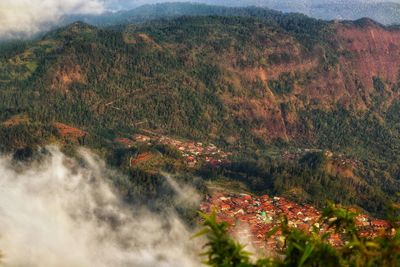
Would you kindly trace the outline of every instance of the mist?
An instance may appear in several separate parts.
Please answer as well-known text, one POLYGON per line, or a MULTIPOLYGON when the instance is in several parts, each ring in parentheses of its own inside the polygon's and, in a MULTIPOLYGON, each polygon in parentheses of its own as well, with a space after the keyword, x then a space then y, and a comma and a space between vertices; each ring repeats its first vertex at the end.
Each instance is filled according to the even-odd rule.
MULTIPOLYGON (((87 150, 79 150, 80 161, 64 156, 55 146, 48 149, 50 153, 38 162, 28 163, 15 163, 10 156, 0 156, 0 250, 4 256, 1 261, 6 266, 59 267, 102 266, 134 266, 138 267, 151 266, 171 267, 182 266, 199 266, 200 260, 198 256, 200 249, 199 240, 194 241, 190 239, 194 232, 189 230, 171 210, 159 215, 149 211, 144 207, 132 209, 119 198, 105 176, 112 173, 103 162, 87 150)), ((170 176, 169 181, 182 190, 170 176)))
POLYGON ((41 31, 49 29, 52 26, 64 15, 77 14, 99 14, 105 11, 104 2, 99 0, 64 0, 60 1, 56 0, 0 0, 0 37, 4 39, 11 38, 17 38, 28 37, 41 31))
POLYGON ((187 185, 182 185, 177 182, 176 181, 170 174, 163 172, 162 173, 162 174, 165 178, 167 183, 176 194, 176 196, 174 199, 175 204, 182 207, 192 207, 197 205, 198 206, 201 201, 201 197, 199 193, 192 187, 187 185))

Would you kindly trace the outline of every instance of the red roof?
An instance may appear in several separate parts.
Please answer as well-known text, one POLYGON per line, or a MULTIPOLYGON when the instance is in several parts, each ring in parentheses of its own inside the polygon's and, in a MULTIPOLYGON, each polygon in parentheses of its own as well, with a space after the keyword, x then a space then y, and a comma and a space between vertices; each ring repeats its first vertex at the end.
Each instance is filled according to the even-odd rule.
POLYGON ((382 220, 373 220, 372 222, 371 220, 371 225, 376 227, 383 228, 390 228, 390 226, 391 226, 389 222, 382 220))
MULTIPOLYGON (((267 196, 258 197, 245 194, 240 195, 217 193, 207 200, 207 205, 202 205, 201 208, 204 211, 213 205, 218 211, 217 216, 218 221, 224 221, 228 223, 232 226, 239 222, 247 223, 254 239, 259 241, 254 244, 257 248, 263 248, 268 247, 271 249, 279 247, 279 232, 266 241, 265 236, 267 232, 279 223, 281 215, 284 215, 300 229, 308 234, 314 223, 318 222, 320 214, 315 208, 309 205, 302 206, 283 198, 276 198, 272 200, 267 196), (267 217, 262 216, 262 211, 266 211, 267 217), (244 212, 237 212, 241 210, 244 212)), ((373 227, 369 228, 367 234, 367 238, 379 234, 382 228, 389 228, 390 224, 383 220, 374 220, 373 227)), ((344 245, 339 235, 334 235, 330 238, 330 242, 335 246, 339 246, 344 245)), ((327 225, 322 224, 320 228, 323 234, 328 230, 327 225)), ((368 216, 361 217, 370 220, 368 216)), ((230 228, 230 233, 234 230, 230 228)))

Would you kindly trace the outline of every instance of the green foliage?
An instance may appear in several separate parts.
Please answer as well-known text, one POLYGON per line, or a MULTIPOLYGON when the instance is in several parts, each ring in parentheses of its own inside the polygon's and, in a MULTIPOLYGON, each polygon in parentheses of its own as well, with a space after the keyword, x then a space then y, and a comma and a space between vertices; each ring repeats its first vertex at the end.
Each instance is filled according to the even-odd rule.
POLYGON ((338 249, 340 256, 341 266, 399 266, 400 262, 400 231, 398 227, 398 223, 392 224, 393 229, 388 229, 386 233, 382 232, 380 236, 370 239, 361 237, 355 224, 355 218, 357 214, 332 204, 328 204, 328 206, 322 214, 324 221, 329 223, 329 226, 335 230, 335 232, 341 234, 346 241, 344 246, 338 249))
POLYGON ((322 261, 326 267, 330 267, 339 266, 340 261, 338 256, 338 252, 328 244, 327 239, 328 235, 324 235, 321 237, 316 228, 311 234, 307 234, 300 230, 295 228, 290 228, 286 219, 284 219, 279 227, 275 228, 281 230, 282 234, 285 238, 285 244, 283 249, 284 257, 283 262, 277 265, 280 266, 321 266, 322 261))
POLYGON ((292 93, 294 84, 294 78, 292 74, 288 73, 285 73, 280 75, 279 80, 270 80, 269 83, 269 87, 274 93, 279 94, 287 94, 292 93))
POLYGON ((373 79, 373 84, 374 88, 377 92, 381 93, 385 92, 385 89, 386 87, 384 83, 381 79, 380 77, 374 76, 373 79))
POLYGON ((13 151, 16 149, 36 148, 39 146, 45 145, 51 138, 58 136, 58 132, 53 128, 55 127, 38 124, 22 124, 11 127, 4 127, 0 126, 0 136, 1 140, 0 147, 0 151, 6 151, 8 152, 13 151))
POLYGON ((160 145, 156 145, 155 148, 157 150, 163 154, 167 156, 175 159, 179 159, 182 158, 181 152, 177 149, 168 145, 158 144, 160 145))
POLYGON ((206 235, 208 239, 208 243, 204 246, 208 249, 201 256, 207 256, 207 260, 203 263, 213 267, 240 267, 273 266, 272 262, 264 260, 257 261, 257 264, 252 264, 250 260, 250 254, 244 250, 244 247, 229 237, 227 231, 228 225, 224 222, 217 224, 215 212, 209 216, 201 214, 204 220, 205 229, 193 237, 196 237, 206 235))
POLYGON ((346 233, 349 237, 357 235, 357 229, 355 223, 356 216, 357 214, 348 210, 339 207, 329 202, 328 205, 324 210, 322 214, 322 217, 327 224, 331 228, 335 228, 336 232, 341 233, 346 233))
POLYGON ((208 238, 207 249, 203 254, 209 257, 205 263, 210 266, 227 266, 231 267, 242 266, 300 266, 304 267, 325 266, 341 266, 345 267, 350 266, 358 267, 367 266, 400 266, 400 236, 397 224, 393 225, 394 229, 394 234, 387 233, 381 236, 369 239, 361 237, 355 224, 355 218, 356 214, 337 205, 329 204, 322 215, 320 220, 328 223, 330 231, 322 235, 316 227, 309 235, 296 228, 289 227, 286 219, 283 219, 280 225, 271 230, 268 236, 275 234, 279 229, 285 241, 282 250, 282 257, 268 258, 260 259, 253 264, 249 258, 249 255, 242 246, 234 241, 228 236, 226 223, 217 223, 215 213, 209 216, 203 215, 205 229, 199 235, 206 234, 208 238), (341 235, 345 242, 343 246, 335 249, 328 241, 328 237, 334 233, 341 235))
POLYGON ((284 64, 289 63, 292 59, 290 54, 288 53, 274 53, 270 55, 269 55, 268 59, 270 64, 274 65, 275 64, 284 64))
POLYGON ((321 152, 312 152, 304 155, 299 161, 299 163, 307 168, 314 170, 321 169, 326 161, 326 159, 323 153, 321 152))

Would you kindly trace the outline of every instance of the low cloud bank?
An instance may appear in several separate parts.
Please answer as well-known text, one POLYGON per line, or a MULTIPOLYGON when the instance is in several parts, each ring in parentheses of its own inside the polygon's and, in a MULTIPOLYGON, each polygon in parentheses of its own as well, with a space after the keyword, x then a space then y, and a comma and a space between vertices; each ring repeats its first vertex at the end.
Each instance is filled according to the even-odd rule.
POLYGON ((103 1, 99 0, 16 0, 0 0, 0 38, 6 39, 9 38, 28 37, 41 31, 49 29, 55 23, 59 21, 62 16, 74 14, 99 14, 105 11, 105 5, 103 1))
POLYGON ((51 148, 48 156, 38 164, 17 165, 8 157, 0 157, 0 249, 4 255, 3 262, 5 266, 59 267, 82 266, 116 267, 125 266, 150 266, 171 267, 199 266, 197 241, 189 240, 192 234, 173 213, 157 214, 150 212, 144 208, 140 210, 132 210, 119 200, 113 189, 103 177, 108 171, 103 163, 85 149, 80 152, 83 162, 78 162, 65 156, 57 149, 51 148))

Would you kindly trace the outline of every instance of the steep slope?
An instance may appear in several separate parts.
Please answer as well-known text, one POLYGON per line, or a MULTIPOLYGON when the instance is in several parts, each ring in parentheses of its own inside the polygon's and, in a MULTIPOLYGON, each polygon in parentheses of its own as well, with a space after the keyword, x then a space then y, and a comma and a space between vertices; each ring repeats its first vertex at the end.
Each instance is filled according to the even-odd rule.
MULTIPOLYGON (((310 142, 319 145, 313 133, 312 120, 308 128, 303 121, 311 119, 309 112, 331 112, 342 109, 352 114, 358 112, 360 120, 368 111, 378 124, 398 98, 399 48, 398 44, 399 31, 387 28, 366 19, 353 23, 326 23, 308 19, 288 18, 279 22, 282 26, 251 18, 197 17, 156 22, 139 27, 128 26, 119 31, 100 30, 84 24, 77 23, 48 35, 17 54, 4 56, 2 63, 2 82, 4 102, 3 107, 10 110, 13 105, 8 98, 21 94, 21 87, 31 96, 28 101, 37 101, 38 105, 47 103, 43 111, 32 111, 43 120, 53 120, 60 117, 82 127, 109 128, 146 121, 150 127, 197 138, 208 138, 221 141, 230 135, 236 139, 250 135, 265 144, 275 140, 310 142), (44 112, 52 102, 58 108, 44 112), (308 25, 307 30, 300 27, 304 24, 308 25), (125 122, 118 119, 124 114, 125 122), (101 125, 94 127, 93 120, 101 125), (15 93, 11 88, 19 89, 15 93)), ((11 115, 4 111, 3 121, 11 115)), ((16 101, 23 102, 23 96, 16 101)))

